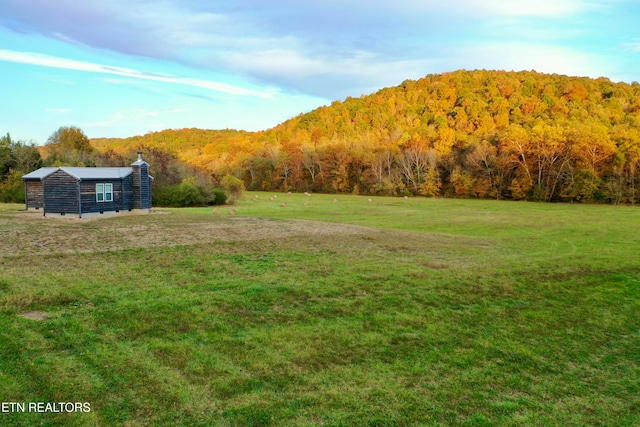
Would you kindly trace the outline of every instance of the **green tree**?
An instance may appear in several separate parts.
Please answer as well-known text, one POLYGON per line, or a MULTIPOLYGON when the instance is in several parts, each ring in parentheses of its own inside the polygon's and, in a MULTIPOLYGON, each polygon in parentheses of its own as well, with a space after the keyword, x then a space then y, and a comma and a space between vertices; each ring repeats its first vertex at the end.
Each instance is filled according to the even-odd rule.
POLYGON ((40 155, 35 145, 13 140, 8 132, 5 137, 0 137, 0 202, 15 203, 24 202, 24 184, 22 180, 23 175, 36 169, 41 166, 42 162, 40 155))
POLYGON ((27 143, 18 141, 11 144, 11 154, 15 170, 23 174, 26 174, 41 167, 43 162, 39 151, 34 143, 27 143))
POLYGON ((25 199, 25 195, 24 184, 22 178, 23 173, 13 169, 12 168, 6 178, 0 182, 0 203, 24 203, 25 199))
POLYGON ((12 156, 12 147, 13 143, 11 137, 9 133, 7 133, 6 136, 0 137, 0 182, 5 180, 10 171, 14 166, 15 161, 12 156))

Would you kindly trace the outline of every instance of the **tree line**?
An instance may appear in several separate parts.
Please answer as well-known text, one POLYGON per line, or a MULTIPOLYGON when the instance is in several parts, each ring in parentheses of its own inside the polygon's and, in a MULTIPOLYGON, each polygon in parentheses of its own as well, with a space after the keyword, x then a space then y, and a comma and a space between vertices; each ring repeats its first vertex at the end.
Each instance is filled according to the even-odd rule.
POLYGON ((169 130, 123 140, 92 141, 99 147, 125 147, 129 144, 146 144, 175 155, 179 160, 215 177, 230 174, 242 179, 247 188, 258 190, 459 197, 568 202, 636 203, 640 154, 640 84, 615 83, 605 78, 594 79, 526 72, 510 72, 477 70, 430 75, 416 81, 408 80, 396 87, 386 88, 371 95, 339 101, 293 118, 271 129, 255 133, 229 130, 209 131, 195 129, 169 130))
MULTIPOLYGON (((293 118, 273 128, 259 132, 191 129, 169 130, 123 139, 95 139, 88 142, 92 150, 90 158, 78 152, 76 162, 121 166, 137 150, 143 150, 160 187, 192 182, 204 186, 219 186, 225 177, 236 178, 248 189, 272 191, 306 191, 384 195, 410 195, 432 197, 485 198, 558 202, 620 203, 635 204, 638 200, 640 149, 640 84, 615 83, 606 78, 592 79, 550 74, 477 70, 430 75, 418 80, 407 80, 398 86, 383 89, 373 94, 339 101, 293 118)), ((47 163, 61 156, 57 152, 64 144, 50 142, 41 150, 47 163)))
POLYGON ((144 152, 145 159, 150 165, 150 174, 154 176, 153 201, 154 206, 174 206, 179 207, 192 206, 218 205, 236 201, 244 190, 242 181, 232 176, 226 177, 215 183, 208 174, 178 160, 175 156, 155 147, 135 146, 118 152, 112 149, 101 151, 97 150, 83 131, 76 126, 63 126, 53 132, 44 146, 12 140, 10 133, 0 139, 0 202, 24 203, 25 196, 22 176, 41 167, 75 166, 80 167, 122 167, 131 164, 140 151, 144 152))

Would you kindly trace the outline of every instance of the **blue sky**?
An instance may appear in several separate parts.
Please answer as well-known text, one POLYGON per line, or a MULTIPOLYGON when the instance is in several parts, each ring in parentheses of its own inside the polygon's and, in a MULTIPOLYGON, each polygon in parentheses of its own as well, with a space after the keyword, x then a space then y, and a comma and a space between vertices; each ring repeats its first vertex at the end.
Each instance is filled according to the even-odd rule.
POLYGON ((532 70, 576 76, 607 77, 614 81, 640 81, 640 3, 636 0, 383 0, 161 0, 0 0, 0 94, 0 135, 9 131, 14 139, 43 143, 60 126, 79 126, 90 138, 134 136, 170 128, 236 129, 255 130, 271 128, 293 116, 350 96, 355 97, 430 74, 463 69, 532 70))

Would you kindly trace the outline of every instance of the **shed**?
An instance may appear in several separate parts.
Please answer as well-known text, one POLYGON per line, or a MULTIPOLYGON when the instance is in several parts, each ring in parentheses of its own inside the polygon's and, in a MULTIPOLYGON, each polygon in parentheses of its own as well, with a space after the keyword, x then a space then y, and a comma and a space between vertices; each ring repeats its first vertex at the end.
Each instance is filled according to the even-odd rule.
POLYGON ((83 216, 136 211, 150 212, 151 206, 151 185, 153 178, 149 174, 149 164, 144 161, 139 152, 137 160, 129 167, 49 167, 41 168, 22 177, 25 183, 25 201, 27 210, 42 210, 43 215, 52 214, 65 215, 69 214, 83 216))

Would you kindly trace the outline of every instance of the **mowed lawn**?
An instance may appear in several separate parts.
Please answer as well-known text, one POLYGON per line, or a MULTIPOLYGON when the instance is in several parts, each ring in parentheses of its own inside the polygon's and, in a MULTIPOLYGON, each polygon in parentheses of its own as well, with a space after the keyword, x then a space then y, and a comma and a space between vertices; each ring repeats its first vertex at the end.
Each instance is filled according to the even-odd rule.
POLYGON ((231 215, 228 208, 158 209, 155 214, 90 220, 44 218, 39 214, 20 212, 21 205, 0 205, 0 402, 88 402, 91 412, 58 413, 0 412, 1 426, 635 426, 640 425, 640 207, 544 204, 515 202, 262 193, 247 193, 231 215))

